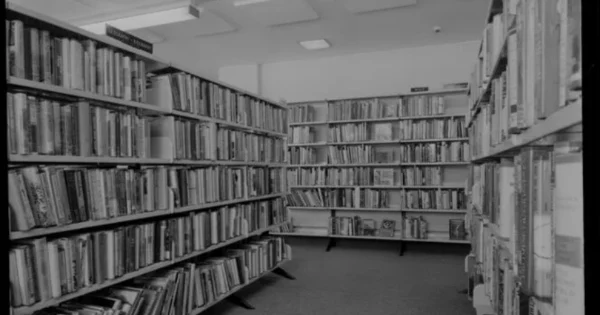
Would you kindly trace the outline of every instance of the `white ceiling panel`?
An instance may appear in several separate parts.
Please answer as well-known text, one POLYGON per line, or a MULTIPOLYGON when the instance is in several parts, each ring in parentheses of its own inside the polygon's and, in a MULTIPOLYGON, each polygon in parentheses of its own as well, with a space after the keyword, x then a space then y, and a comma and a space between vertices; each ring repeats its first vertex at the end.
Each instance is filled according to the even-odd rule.
POLYGON ((365 13, 375 11, 397 8, 414 5, 418 2, 415 0, 341 0, 342 5, 351 12, 356 13, 365 13))
POLYGON ((279 0, 271 0, 269 1, 261 2, 240 6, 235 6, 232 4, 236 1, 229 1, 229 4, 237 11, 264 26, 274 26, 315 20, 319 18, 319 16, 315 10, 304 0, 287 0, 283 1, 279 0))
POLYGON ((234 31, 236 30, 235 26, 231 24, 216 14, 207 10, 204 10, 198 19, 177 23, 147 28, 149 29, 146 29, 170 40, 175 40, 179 39, 220 34, 234 31))

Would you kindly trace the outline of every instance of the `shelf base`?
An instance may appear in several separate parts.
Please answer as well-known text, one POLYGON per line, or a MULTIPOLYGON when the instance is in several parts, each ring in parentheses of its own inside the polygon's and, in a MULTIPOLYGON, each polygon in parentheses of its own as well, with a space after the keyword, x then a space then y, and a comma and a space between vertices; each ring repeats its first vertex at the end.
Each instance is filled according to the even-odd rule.
POLYGON ((282 277, 286 278, 290 280, 296 280, 296 278, 289 273, 287 271, 280 267, 278 267, 272 271, 274 273, 282 277))
POLYGON ((253 310, 256 308, 249 303, 249 302, 242 298, 236 295, 231 295, 227 297, 227 299, 228 301, 234 304, 249 310, 253 310))

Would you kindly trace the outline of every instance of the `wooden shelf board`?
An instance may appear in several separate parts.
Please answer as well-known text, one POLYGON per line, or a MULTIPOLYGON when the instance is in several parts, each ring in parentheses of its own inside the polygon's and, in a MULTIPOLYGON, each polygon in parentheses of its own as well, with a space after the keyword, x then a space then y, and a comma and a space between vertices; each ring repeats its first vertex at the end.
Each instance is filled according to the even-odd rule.
POLYGON ((397 144, 401 141, 397 140, 378 141, 374 140, 367 140, 365 141, 345 142, 329 142, 325 144, 330 145, 341 146, 356 145, 388 145, 397 144))
POLYGON ((373 118, 361 119, 341 120, 334 120, 326 122, 329 124, 340 124, 361 123, 368 123, 387 122, 391 122, 400 120, 400 118, 398 117, 389 117, 385 118, 373 118))
POLYGON ((399 140, 400 143, 410 143, 429 142, 442 142, 461 141, 468 141, 469 139, 468 137, 465 137, 461 138, 455 138, 435 139, 415 139, 403 140, 399 140))
POLYGON ((308 207, 288 206, 288 209, 295 210, 312 210, 319 211, 326 210, 349 211, 363 211, 368 212, 372 211, 377 212, 407 212, 430 213, 455 214, 462 214, 466 213, 466 210, 437 209, 403 209, 395 207, 387 208, 361 208, 339 207, 308 207))
POLYGON ((80 90, 68 89, 61 86, 53 85, 14 77, 7 78, 7 85, 29 90, 33 90, 60 94, 78 99, 82 99, 127 107, 135 109, 139 109, 159 113, 168 113, 167 109, 154 105, 125 100, 118 98, 94 93, 80 90))
POLYGON ((151 159, 120 157, 93 157, 71 156, 43 155, 9 155, 9 162, 16 163, 38 163, 42 164, 47 163, 80 164, 155 164, 169 164, 172 162, 168 159, 159 159, 149 158, 151 159))
POLYGON ((405 97, 425 95, 448 94, 456 94, 467 93, 468 89, 464 89, 441 89, 419 92, 409 92, 387 95, 371 96, 365 97, 343 98, 331 99, 311 100, 294 102, 288 103, 288 106, 293 106, 304 105, 312 103, 323 103, 339 101, 355 100, 378 99, 390 98, 405 97))
POLYGON ((441 115, 434 115, 414 116, 408 116, 398 118, 401 120, 417 120, 430 119, 449 118, 460 117, 465 118, 467 114, 443 114, 441 115))
POLYGON ((248 126, 232 122, 216 118, 206 116, 198 115, 178 110, 172 110, 171 113, 176 116, 203 121, 211 123, 210 122, 223 125, 248 132, 264 134, 271 136, 280 137, 287 137, 287 134, 268 130, 255 127, 251 126, 248 126))
POLYGON ((379 186, 375 185, 293 185, 288 188, 295 189, 300 189, 323 188, 339 189, 350 188, 373 189, 464 189, 464 185, 462 186, 445 186, 441 185, 437 186, 425 186, 427 185, 419 186, 387 186, 383 185, 379 186))
POLYGON ((264 276, 270 273, 274 270, 280 267, 284 264, 290 260, 286 259, 280 262, 274 267, 266 271, 262 274, 248 281, 248 283, 242 284, 234 288, 228 292, 221 296, 216 300, 203 306, 199 308, 194 309, 189 315, 195 315, 200 314, 205 311, 209 308, 222 301, 231 295, 235 293, 243 288, 248 286, 264 276))
POLYGON ((300 126, 317 125, 326 125, 329 123, 326 121, 314 121, 312 122, 297 122, 289 123, 290 128, 291 127, 296 126, 300 126))
POLYGON ((262 196, 246 198, 247 199, 238 199, 226 201, 219 202, 209 203, 198 205, 194 205, 177 208, 173 210, 173 213, 184 213, 199 210, 219 207, 231 205, 241 203, 257 201, 268 199, 282 197, 286 195, 283 193, 279 193, 275 194, 271 194, 262 196))
POLYGON ((304 168, 321 167, 338 168, 347 167, 391 167, 414 166, 418 165, 431 166, 442 166, 446 165, 450 166, 455 165, 469 165, 471 162, 396 162, 392 163, 366 163, 344 164, 291 164, 287 167, 297 167, 304 168))
POLYGON ((60 297, 42 302, 37 303, 31 306, 14 308, 12 312, 16 315, 28 315, 42 309, 57 305, 84 295, 104 289, 154 271, 174 265, 184 260, 199 256, 242 240, 247 238, 267 232, 286 223, 281 223, 249 233, 212 246, 204 250, 189 254, 181 258, 160 262, 154 264, 140 269, 134 272, 123 275, 123 276, 84 288, 76 292, 64 295, 60 297))
POLYGON ((179 165, 194 165, 217 166, 221 165, 232 166, 253 166, 278 167, 287 167, 287 164, 279 162, 258 162, 236 161, 207 160, 196 161, 194 160, 175 160, 170 164, 179 165))
POLYGON ((466 210, 460 210, 442 209, 401 209, 402 212, 409 212, 428 213, 440 213, 459 214, 463 214, 467 212, 466 210))
POLYGON ((45 236, 91 228, 105 226, 119 223, 123 223, 152 218, 168 216, 173 213, 168 210, 157 210, 155 211, 123 216, 113 218, 82 222, 70 224, 62 226, 58 226, 42 228, 37 228, 27 231, 21 231, 11 232, 9 237, 11 241, 45 236))
POLYGON ((470 240, 454 240, 437 238, 425 239, 416 239, 408 238, 392 237, 370 236, 357 236, 337 235, 317 234, 305 233, 283 232, 269 232, 270 235, 279 236, 288 236, 311 237, 333 238, 348 239, 364 239, 395 241, 420 242, 443 243, 468 244, 470 244, 470 240))
POLYGON ((324 142, 318 142, 316 143, 304 143, 300 144, 288 143, 287 146, 290 147, 301 147, 318 146, 327 146, 328 144, 324 142))
POLYGON ((582 102, 580 98, 579 100, 558 110, 547 118, 547 119, 540 121, 520 134, 516 135, 514 140, 507 141, 490 149, 490 153, 484 156, 475 157, 471 160, 475 163, 479 163, 487 160, 487 159, 496 157, 501 154, 506 154, 514 150, 527 145, 539 139, 576 125, 582 123, 582 102))

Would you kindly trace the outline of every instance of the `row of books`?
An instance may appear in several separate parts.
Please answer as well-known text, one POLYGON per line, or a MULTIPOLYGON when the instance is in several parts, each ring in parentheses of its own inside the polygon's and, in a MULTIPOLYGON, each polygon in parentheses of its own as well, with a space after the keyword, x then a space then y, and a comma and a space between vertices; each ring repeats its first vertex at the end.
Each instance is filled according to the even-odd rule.
POLYGON ((350 188, 331 188, 329 189, 296 189, 287 195, 288 205, 294 207, 323 207, 376 208, 389 208, 390 204, 390 195, 389 191, 385 190, 350 188))
POLYGON ((300 144, 315 143, 317 140, 316 132, 315 129, 308 126, 299 126, 295 127, 290 127, 289 132, 289 136, 288 141, 292 144, 300 144))
POLYGON ((485 267, 481 272, 482 284, 493 299, 493 308, 512 312, 516 309, 513 304, 505 304, 507 296, 502 295, 508 291, 520 293, 509 298, 519 300, 529 300, 540 307, 546 304, 557 313, 584 314, 583 239, 583 195, 582 146, 578 139, 556 142, 553 147, 535 147, 523 148, 514 158, 504 158, 497 162, 473 166, 471 175, 473 212, 470 225, 473 236, 473 253, 477 262, 485 267), (570 248, 568 256, 564 251, 566 245, 570 248))
POLYGON ((461 162, 470 161, 471 154, 469 142, 444 142, 440 143, 428 143, 406 144, 399 145, 399 161, 405 163, 416 162, 414 163, 429 162, 461 162))
POLYGON ((284 238, 272 237, 262 237, 245 244, 240 244, 228 248, 215 257, 207 258, 199 258, 176 266, 170 269, 158 271, 133 280, 122 285, 117 286, 64 303, 60 306, 43 310, 40 315, 59 314, 77 312, 88 314, 111 314, 115 313, 130 314, 187 314, 220 300, 228 293, 260 277, 284 261, 292 258, 291 247, 285 243, 284 238))
POLYGON ((330 121, 351 120, 385 118, 391 118, 398 117, 398 110, 399 106, 398 102, 385 102, 375 98, 376 99, 362 100, 350 100, 334 101, 328 102, 328 113, 327 117, 330 121))
POLYGON ((8 175, 9 183, 8 191, 11 220, 11 230, 16 231, 25 231, 37 227, 59 226, 94 220, 100 220, 135 214, 169 209, 168 169, 164 167, 153 167, 141 169, 114 168, 110 169, 93 167, 89 168, 64 166, 32 166, 10 170, 8 175))
POLYGON ((282 220, 277 216, 252 222, 249 211, 237 211, 236 207, 225 207, 203 212, 191 213, 190 215, 147 223, 123 226, 113 229, 76 235, 54 239, 40 238, 26 241, 9 250, 12 300, 12 307, 28 306, 80 290, 91 285, 105 282, 162 261, 168 261, 195 252, 203 250, 211 246, 248 233, 258 228, 267 228, 271 220, 282 220))
POLYGON ((462 210, 466 209, 466 197, 464 189, 450 189, 445 188, 441 189, 422 189, 420 190, 408 189, 400 191, 400 207, 404 209, 427 209, 450 210, 462 210))
POLYGON ((175 151, 175 159, 184 160, 218 160, 237 161, 260 162, 284 162, 284 141, 280 138, 256 134, 238 130, 234 130, 226 127, 219 127, 218 124, 212 123, 201 122, 189 119, 178 119, 174 119, 175 151))
POLYGON ((148 92, 148 103, 174 110, 191 113, 200 116, 210 117, 247 126, 251 126, 276 132, 285 133, 287 126, 285 110, 252 97, 183 72, 167 74, 162 74, 151 77, 151 86, 148 92))
POLYGON ((342 124, 329 127, 328 134, 328 142, 345 142, 368 141, 372 140, 375 141, 389 141, 394 140, 392 124, 390 123, 360 123, 356 124, 342 124))
POLYGON ((421 216, 416 217, 404 216, 402 219, 402 232, 403 238, 422 239, 427 239, 428 231, 428 224, 426 220, 421 216))
POLYGON ((470 100, 472 104, 480 100, 483 89, 490 86, 491 96, 483 100, 485 107, 489 107, 492 130, 488 136, 494 137, 492 144, 512 134, 517 134, 535 124, 538 120, 547 118, 554 112, 579 98, 581 94, 582 78, 581 69, 581 0, 567 1, 555 0, 544 2, 511 0, 506 3, 503 11, 495 15, 484 31, 483 46, 471 80, 472 91, 470 100), (506 45, 506 71, 495 77, 490 77, 503 45, 506 45))
MULTIPOLYGON (((380 162, 375 160, 376 155, 374 154, 375 148, 369 145, 363 146, 351 146, 347 147, 331 146, 328 147, 328 154, 327 159, 329 163, 336 164, 343 164, 366 163, 373 163, 380 162)), ((385 162, 387 161, 380 161, 385 162)))
POLYGON ((315 148, 307 147, 288 147, 287 155, 288 155, 287 161, 293 165, 304 164, 316 164, 318 160, 317 157, 317 151, 315 148))
POLYGON ((249 167, 211 167, 181 168, 164 166, 139 168, 126 167, 106 168, 71 166, 31 166, 9 170, 9 206, 11 217, 11 230, 16 231, 26 231, 36 227, 62 226, 75 223, 105 219, 188 206, 200 205, 272 194, 283 192, 281 170, 249 167))
POLYGON ((445 119, 417 120, 418 121, 408 120, 401 120, 399 126, 399 140, 435 139, 458 138, 467 137, 468 135, 464 118, 447 118, 445 119))
POLYGON ((146 63, 132 55, 107 47, 100 47, 101 43, 90 40, 79 40, 72 38, 58 36, 49 31, 27 26, 21 21, 16 19, 6 22, 9 34, 7 56, 9 60, 9 72, 11 76, 19 78, 63 87, 69 89, 79 90, 133 101, 146 102, 146 63))
POLYGON ((9 93, 7 95, 8 135, 8 147, 11 154, 27 155, 32 154, 55 155, 131 157, 148 158, 151 154, 151 141, 150 134, 151 128, 149 119, 136 115, 133 111, 95 106, 87 102, 67 103, 52 100, 23 93, 9 93))
MULTIPOLYGON (((312 104, 300 104, 291 106, 288 110, 288 119, 290 123, 307 122, 312 122, 317 121, 316 116, 316 110, 312 104)), ((320 121, 325 121, 323 120, 317 120, 320 121)))
MULTIPOLYGON (((272 229, 272 232, 279 233, 290 233, 294 232, 294 227, 292 223, 293 222, 288 221, 272 229)), ((289 219, 292 220, 292 218, 289 219)))
POLYGON ((398 169, 390 168, 357 167, 351 168, 312 168, 290 169, 287 170, 288 185, 292 186, 299 185, 305 186, 310 185, 326 185, 330 186, 339 185, 370 185, 393 186, 429 186, 442 184, 442 173, 440 167, 403 167, 398 169))
POLYGON ((401 102, 400 107, 400 116, 403 117, 432 116, 445 114, 445 100, 444 96, 434 95, 424 95, 418 96, 407 97, 401 102))
POLYGON ((377 222, 372 219, 364 219, 359 216, 349 217, 337 217, 333 216, 329 217, 328 228, 328 235, 362 236, 394 237, 396 221, 387 219, 383 219, 379 228, 377 228, 377 222))

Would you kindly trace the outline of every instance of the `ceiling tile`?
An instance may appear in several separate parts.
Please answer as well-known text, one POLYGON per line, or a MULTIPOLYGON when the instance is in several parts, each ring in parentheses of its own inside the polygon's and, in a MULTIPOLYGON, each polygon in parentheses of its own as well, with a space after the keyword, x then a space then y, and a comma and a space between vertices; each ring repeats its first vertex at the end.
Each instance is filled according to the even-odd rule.
POLYGON ((147 28, 150 31, 169 40, 212 35, 225 33, 235 31, 235 27, 216 14, 208 10, 204 10, 198 19, 173 24, 163 25, 147 28))
POLYGON ((308 3, 303 0, 288 0, 284 1, 276 0, 271 0, 269 1, 256 3, 234 7, 234 9, 256 21, 264 26, 274 26, 315 20, 319 18, 318 14, 308 3))
POLYGON ((415 0, 341 0, 342 5, 348 10, 354 13, 363 13, 388 9, 397 8, 414 5, 418 2, 415 0))

